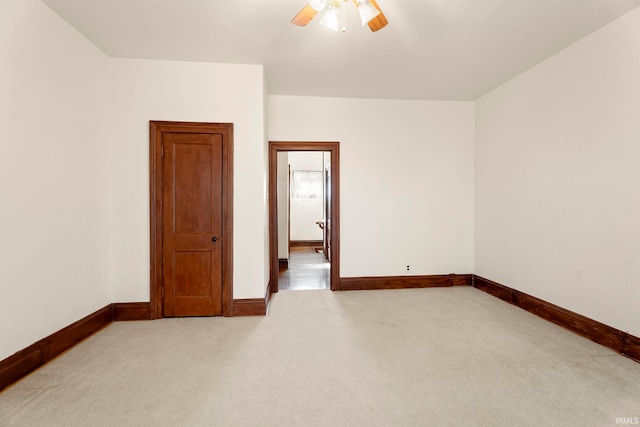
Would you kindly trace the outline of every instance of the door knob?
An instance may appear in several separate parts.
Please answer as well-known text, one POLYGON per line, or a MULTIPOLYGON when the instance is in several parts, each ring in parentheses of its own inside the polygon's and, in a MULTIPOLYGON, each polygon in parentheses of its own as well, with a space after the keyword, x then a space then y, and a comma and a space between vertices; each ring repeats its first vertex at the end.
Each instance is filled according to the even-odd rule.
POLYGON ((217 242, 218 238, 219 237, 216 236, 212 237, 212 242, 217 242))

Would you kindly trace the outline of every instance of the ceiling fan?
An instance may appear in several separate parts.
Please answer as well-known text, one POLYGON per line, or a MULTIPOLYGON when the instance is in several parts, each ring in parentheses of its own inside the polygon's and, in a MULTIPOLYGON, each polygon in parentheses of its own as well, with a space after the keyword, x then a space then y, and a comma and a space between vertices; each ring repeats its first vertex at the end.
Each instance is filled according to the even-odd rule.
MULTIPOLYGON (((321 24, 335 31, 345 31, 344 21, 345 11, 345 3, 350 0, 309 0, 303 8, 291 21, 294 25, 305 26, 320 12, 322 12, 320 24, 321 24)), ((374 32, 383 28, 389 23, 375 0, 352 0, 357 8, 363 26, 366 24, 374 32)))

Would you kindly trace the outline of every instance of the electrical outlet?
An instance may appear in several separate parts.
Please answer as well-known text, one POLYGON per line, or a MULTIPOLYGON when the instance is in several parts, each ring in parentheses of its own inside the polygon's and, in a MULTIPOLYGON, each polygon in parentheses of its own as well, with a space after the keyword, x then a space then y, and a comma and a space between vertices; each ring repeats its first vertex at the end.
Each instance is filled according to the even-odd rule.
POLYGON ((407 265, 406 268, 407 271, 410 271, 410 265, 407 265))

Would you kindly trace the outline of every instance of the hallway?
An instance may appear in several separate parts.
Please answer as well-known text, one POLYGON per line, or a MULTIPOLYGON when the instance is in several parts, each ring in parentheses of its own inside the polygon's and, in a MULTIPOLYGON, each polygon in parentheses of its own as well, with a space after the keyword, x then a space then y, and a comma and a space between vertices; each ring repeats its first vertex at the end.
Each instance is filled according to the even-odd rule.
POLYGON ((330 264, 325 258, 323 252, 317 252, 314 247, 292 247, 290 251, 289 269, 280 269, 279 276, 279 290, 306 290, 329 289, 330 275, 330 264))

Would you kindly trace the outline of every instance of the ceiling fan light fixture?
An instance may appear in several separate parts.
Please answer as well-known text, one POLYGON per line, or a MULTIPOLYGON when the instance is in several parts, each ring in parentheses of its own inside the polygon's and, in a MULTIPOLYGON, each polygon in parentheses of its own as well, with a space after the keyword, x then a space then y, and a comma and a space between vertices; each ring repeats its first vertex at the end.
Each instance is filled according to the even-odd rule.
POLYGON ((328 0, 308 0, 308 2, 309 6, 318 12, 319 12, 325 9, 328 0))
POLYGON ((295 26, 306 26, 316 15, 320 15, 320 24, 336 32, 346 32, 345 21, 346 8, 345 3, 353 3, 358 10, 362 25, 368 25, 371 31, 375 32, 387 26, 388 22, 384 14, 378 5, 376 0, 306 0, 304 7, 298 12, 291 21, 295 26))
POLYGON ((371 2, 370 0, 356 0, 357 7, 361 20, 362 27, 366 25, 381 13, 371 2))
POLYGON ((327 8, 321 18, 320 24, 334 31, 344 31, 344 9, 341 0, 334 0, 327 8))

